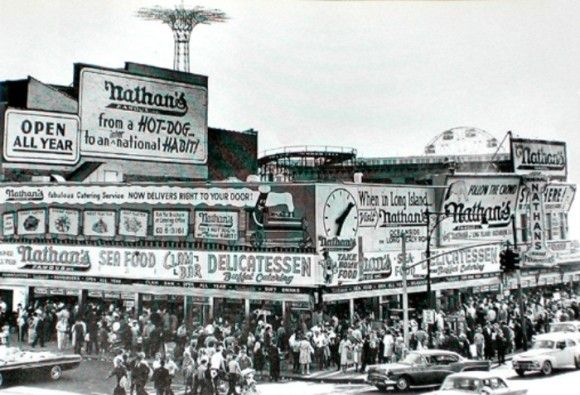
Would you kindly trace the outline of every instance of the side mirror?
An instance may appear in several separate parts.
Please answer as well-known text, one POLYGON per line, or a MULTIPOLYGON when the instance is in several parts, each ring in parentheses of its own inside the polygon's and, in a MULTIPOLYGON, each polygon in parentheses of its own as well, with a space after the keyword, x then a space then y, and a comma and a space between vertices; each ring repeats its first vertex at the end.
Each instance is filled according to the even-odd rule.
POLYGON ((480 393, 482 395, 491 395, 492 393, 492 389, 490 387, 486 386, 485 386, 481 388, 480 393))

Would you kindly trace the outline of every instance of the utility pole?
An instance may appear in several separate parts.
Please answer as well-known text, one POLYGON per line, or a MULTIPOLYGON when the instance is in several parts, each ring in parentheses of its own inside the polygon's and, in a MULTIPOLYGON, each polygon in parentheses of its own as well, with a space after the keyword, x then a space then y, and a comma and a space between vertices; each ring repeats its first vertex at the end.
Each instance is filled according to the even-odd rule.
POLYGON ((406 252, 406 232, 401 232, 402 243, 401 247, 402 261, 402 271, 403 299, 403 337, 405 346, 408 350, 409 333, 408 332, 409 321, 408 312, 408 302, 407 279, 407 274, 406 259, 407 261, 406 252))
MULTIPOLYGON (((518 303, 520 311, 520 316, 522 332, 523 347, 525 352, 527 349, 527 333, 526 322, 525 309, 523 297, 523 291, 521 281, 521 262, 516 271, 518 291, 518 303)), ((515 215, 512 214, 511 218, 513 238, 514 244, 514 251, 518 252, 518 248, 515 215)))

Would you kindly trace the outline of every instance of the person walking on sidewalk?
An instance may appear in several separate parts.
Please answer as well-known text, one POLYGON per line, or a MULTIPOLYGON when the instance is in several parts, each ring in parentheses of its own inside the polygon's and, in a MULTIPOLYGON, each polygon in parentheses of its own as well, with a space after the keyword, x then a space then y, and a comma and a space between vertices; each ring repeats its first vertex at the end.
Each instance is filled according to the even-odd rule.
POLYGON ((151 370, 148 364, 144 359, 145 357, 144 353, 138 353, 134 366, 131 373, 132 380, 136 391, 136 395, 147 395, 147 392, 145 390, 145 386, 151 374, 151 370))
POLYGON ((165 366, 165 360, 161 359, 158 367, 154 370, 152 378, 157 395, 170 395, 170 383, 171 383, 169 371, 165 366))
POLYGON ((303 338, 300 342, 300 349, 299 360, 300 362, 302 375, 306 374, 310 374, 310 364, 312 361, 312 356, 314 353, 314 349, 310 343, 307 338, 303 338))
POLYGON ((81 317, 78 316, 72 329, 73 333, 73 337, 74 351, 75 354, 81 354, 81 351, 84 344, 86 332, 86 324, 82 321, 81 317))
POLYGON ((227 371, 228 387, 228 391, 227 395, 237 395, 236 387, 241 377, 241 371, 240 366, 238 362, 233 353, 229 353, 227 356, 227 371))
POLYGON ((60 318, 57 322, 56 326, 57 336, 57 347, 59 351, 63 351, 67 346, 68 328, 68 321, 65 319, 60 318))
POLYGON ((280 351, 275 343, 271 343, 269 349, 269 357, 270 375, 272 382, 278 382, 280 375, 280 351))

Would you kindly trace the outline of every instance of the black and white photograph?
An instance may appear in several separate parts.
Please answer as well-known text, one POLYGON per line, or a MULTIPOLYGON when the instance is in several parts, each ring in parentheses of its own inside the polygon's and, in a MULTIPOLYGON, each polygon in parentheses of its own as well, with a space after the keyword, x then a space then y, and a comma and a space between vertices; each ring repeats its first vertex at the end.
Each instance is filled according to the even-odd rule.
POLYGON ((580 173, 580 85, 580 1, 569 0, 0 0, 0 395, 324 395, 328 394, 489 395, 577 395, 580 382, 580 204, 574 200, 580 173))

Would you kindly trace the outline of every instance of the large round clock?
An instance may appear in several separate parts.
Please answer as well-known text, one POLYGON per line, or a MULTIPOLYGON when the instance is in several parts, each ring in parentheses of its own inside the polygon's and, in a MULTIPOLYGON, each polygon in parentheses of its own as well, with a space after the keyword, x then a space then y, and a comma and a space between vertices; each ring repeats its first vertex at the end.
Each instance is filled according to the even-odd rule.
POLYGON ((343 188, 337 188, 328 197, 325 203, 323 211, 323 223, 326 234, 330 237, 354 237, 358 229, 358 211, 355 199, 350 192, 343 188))

